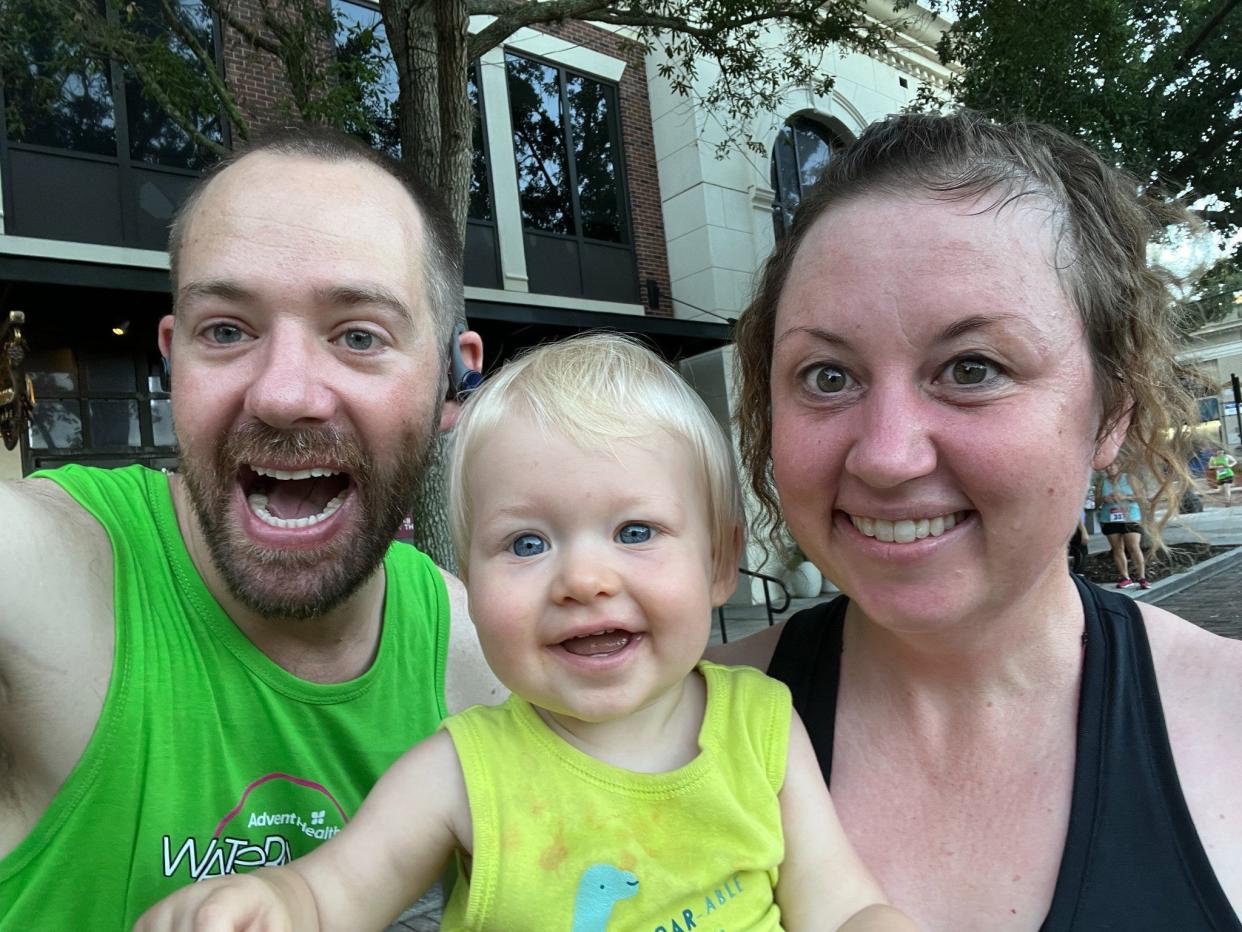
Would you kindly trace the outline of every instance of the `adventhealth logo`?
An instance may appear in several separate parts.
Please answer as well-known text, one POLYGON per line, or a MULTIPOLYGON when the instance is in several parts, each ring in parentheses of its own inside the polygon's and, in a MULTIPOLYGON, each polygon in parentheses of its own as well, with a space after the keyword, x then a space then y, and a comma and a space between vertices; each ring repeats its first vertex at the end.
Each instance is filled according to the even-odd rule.
POLYGON ((324 826, 326 810, 311 811, 309 824, 300 814, 291 812, 279 813, 267 812, 251 813, 247 824, 247 828, 260 828, 281 825, 292 825, 309 837, 319 840, 329 839, 340 831, 340 826, 324 826))
POLYGON ((164 876, 171 877, 178 873, 195 881, 261 867, 282 865, 338 834, 348 819, 337 799, 321 783, 284 773, 268 773, 249 783, 212 831, 162 836, 162 864, 164 876))

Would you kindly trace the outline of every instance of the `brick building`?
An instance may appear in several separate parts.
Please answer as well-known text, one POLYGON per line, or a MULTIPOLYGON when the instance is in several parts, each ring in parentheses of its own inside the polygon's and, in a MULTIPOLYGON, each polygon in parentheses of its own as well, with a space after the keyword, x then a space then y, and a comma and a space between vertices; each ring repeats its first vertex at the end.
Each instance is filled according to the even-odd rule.
MULTIPOLYGON (((159 388, 155 327, 169 308, 166 224, 210 158, 115 61, 97 61, 78 68, 3 76, 0 139, 0 312, 18 308, 27 314, 28 369, 39 398, 34 422, 17 452, 0 451, 0 479, 67 462, 174 466, 177 458, 167 395, 159 388), (45 94, 49 78, 57 93, 45 94)), ((470 85, 481 115, 466 250, 467 315, 484 337, 489 367, 527 345, 591 327, 607 327, 645 334, 671 359, 683 359, 725 344, 729 329, 721 323, 690 320, 674 315, 646 67, 641 52, 607 31, 567 22, 544 30, 524 29, 475 64, 470 85)), ((289 122, 287 89, 273 57, 256 51, 230 26, 223 25, 195 0, 179 0, 201 44, 210 50, 255 131, 289 122)), ((332 0, 343 19, 367 24, 378 19, 378 8, 364 0, 332 0)), ((230 145, 229 126, 220 114, 198 114, 196 126, 205 137, 230 145)), ((234 5, 243 24, 258 24, 257 2, 234 5)))

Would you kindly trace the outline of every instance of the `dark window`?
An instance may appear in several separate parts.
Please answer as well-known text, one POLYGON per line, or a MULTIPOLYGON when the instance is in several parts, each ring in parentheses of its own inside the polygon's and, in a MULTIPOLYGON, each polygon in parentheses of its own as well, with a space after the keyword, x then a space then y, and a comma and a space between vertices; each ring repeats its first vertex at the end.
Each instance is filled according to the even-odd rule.
POLYGON ((773 213, 776 238, 780 239, 788 229, 805 192, 817 181, 833 155, 843 147, 843 141, 821 124, 803 117, 796 117, 788 122, 778 133, 772 160, 771 179, 775 194, 773 213))
POLYGON ((3 83, 8 140, 35 145, 67 149, 101 155, 116 155, 116 115, 113 101, 111 67, 106 60, 82 59, 56 35, 50 24, 32 9, 21 4, 13 4, 5 15, 11 16, 9 40, 14 45, 13 58, 24 62, 26 66, 6 71, 3 83))
POLYGON ((483 131, 481 92, 479 77, 479 63, 475 61, 469 68, 467 78, 467 90, 471 103, 474 116, 472 138, 472 170, 469 186, 469 204, 468 217, 473 220, 493 221, 493 217, 485 135, 483 131))
MULTIPOLYGON (((204 148, 145 91, 139 78, 126 69, 125 87, 130 156, 135 161, 202 171, 215 161, 215 156, 204 148)), ((191 46, 191 41, 204 53, 214 57, 215 35, 213 16, 208 8, 196 0, 175 0, 171 3, 185 32, 185 38, 164 20, 159 0, 142 0, 126 7, 121 15, 130 17, 130 28, 163 41, 156 48, 151 65, 162 73, 175 73, 174 68, 187 68, 192 74, 201 67, 191 46)), ((225 137, 221 116, 210 96, 205 91, 183 104, 183 111, 199 134, 223 146, 225 137)))
POLYGON ((524 227, 545 232, 576 235, 567 169, 568 159, 565 145, 564 106, 560 83, 560 69, 511 54, 507 58, 507 72, 521 210, 524 227))
POLYGON ((345 129, 370 145, 399 158, 401 150, 397 108, 399 93, 398 75, 379 7, 347 0, 333 0, 332 8, 335 19, 335 56, 340 86, 350 94, 353 111, 346 116, 345 129))
POLYGON ((509 53, 506 61, 517 175, 528 274, 531 291, 616 301, 637 301, 637 273, 627 214, 616 87, 546 63, 509 53))
POLYGON ((616 116, 615 87, 515 54, 506 55, 520 199, 524 226, 529 229, 614 242, 628 242, 617 159, 618 128, 616 116))
POLYGON ((150 351, 136 350, 129 346, 98 343, 31 352, 27 366, 37 399, 27 436, 28 448, 34 466, 49 466, 67 462, 100 462, 109 466, 141 461, 150 465, 175 465, 177 444, 172 430, 170 400, 160 387, 156 359, 150 351))
MULTIPOLYGON (((83 57, 27 8, 18 2, 5 22, 6 42, 23 56, 23 66, 4 71, 4 141, 1 166, 7 232, 26 236, 151 249, 166 248, 168 222, 201 171, 216 159, 211 148, 185 129, 143 88, 135 73, 120 62, 83 57)), ((124 28, 159 40, 142 52, 144 65, 167 78, 162 86, 201 137, 222 146, 227 143, 226 127, 209 92, 175 76, 201 71, 204 56, 222 67, 217 22, 202 0, 169 0, 167 11, 162 0, 134 0, 123 4, 96 4, 99 17, 106 17, 108 28, 124 28)))

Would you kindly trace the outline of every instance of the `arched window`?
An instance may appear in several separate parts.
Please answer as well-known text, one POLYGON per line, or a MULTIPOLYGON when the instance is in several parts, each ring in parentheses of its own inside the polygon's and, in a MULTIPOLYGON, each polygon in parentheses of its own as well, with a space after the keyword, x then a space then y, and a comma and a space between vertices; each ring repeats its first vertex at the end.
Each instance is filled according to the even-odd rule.
POLYGON ((823 125, 806 117, 794 117, 783 126, 777 136, 772 157, 771 182, 775 193, 773 216, 776 239, 781 239, 792 223, 794 212, 802 199, 803 193, 814 184, 833 155, 843 147, 843 141, 823 125))

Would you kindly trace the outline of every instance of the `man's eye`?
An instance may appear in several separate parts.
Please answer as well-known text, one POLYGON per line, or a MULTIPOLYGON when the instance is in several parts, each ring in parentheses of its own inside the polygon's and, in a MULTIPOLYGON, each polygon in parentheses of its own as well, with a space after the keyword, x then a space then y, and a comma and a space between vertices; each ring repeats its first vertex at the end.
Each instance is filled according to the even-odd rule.
POLYGON ((351 350, 364 351, 374 348, 376 337, 371 333, 364 330, 350 330, 344 334, 343 338, 345 346, 351 350))
POLYGON ((547 543, 540 536, 533 534, 523 534, 515 539, 510 546, 511 553, 520 557, 528 557, 542 554, 547 548, 547 543))
POLYGON ((808 386, 814 391, 821 394, 833 394, 840 393, 848 386, 849 378, 844 371, 833 366, 819 365, 808 370, 804 378, 808 386))
POLYGON ((949 365, 948 370, 949 377, 957 385, 974 385, 981 384, 989 380, 995 373, 996 367, 985 360, 974 358, 957 359, 949 365))
POLYGON ((241 329, 233 325, 225 324, 216 324, 211 327, 209 333, 212 340, 218 344, 231 344, 239 342, 243 339, 244 335, 241 329))
POLYGON ((623 526, 617 533, 615 539, 621 544, 638 544, 650 541, 653 532, 651 526, 641 523, 631 523, 623 526))

